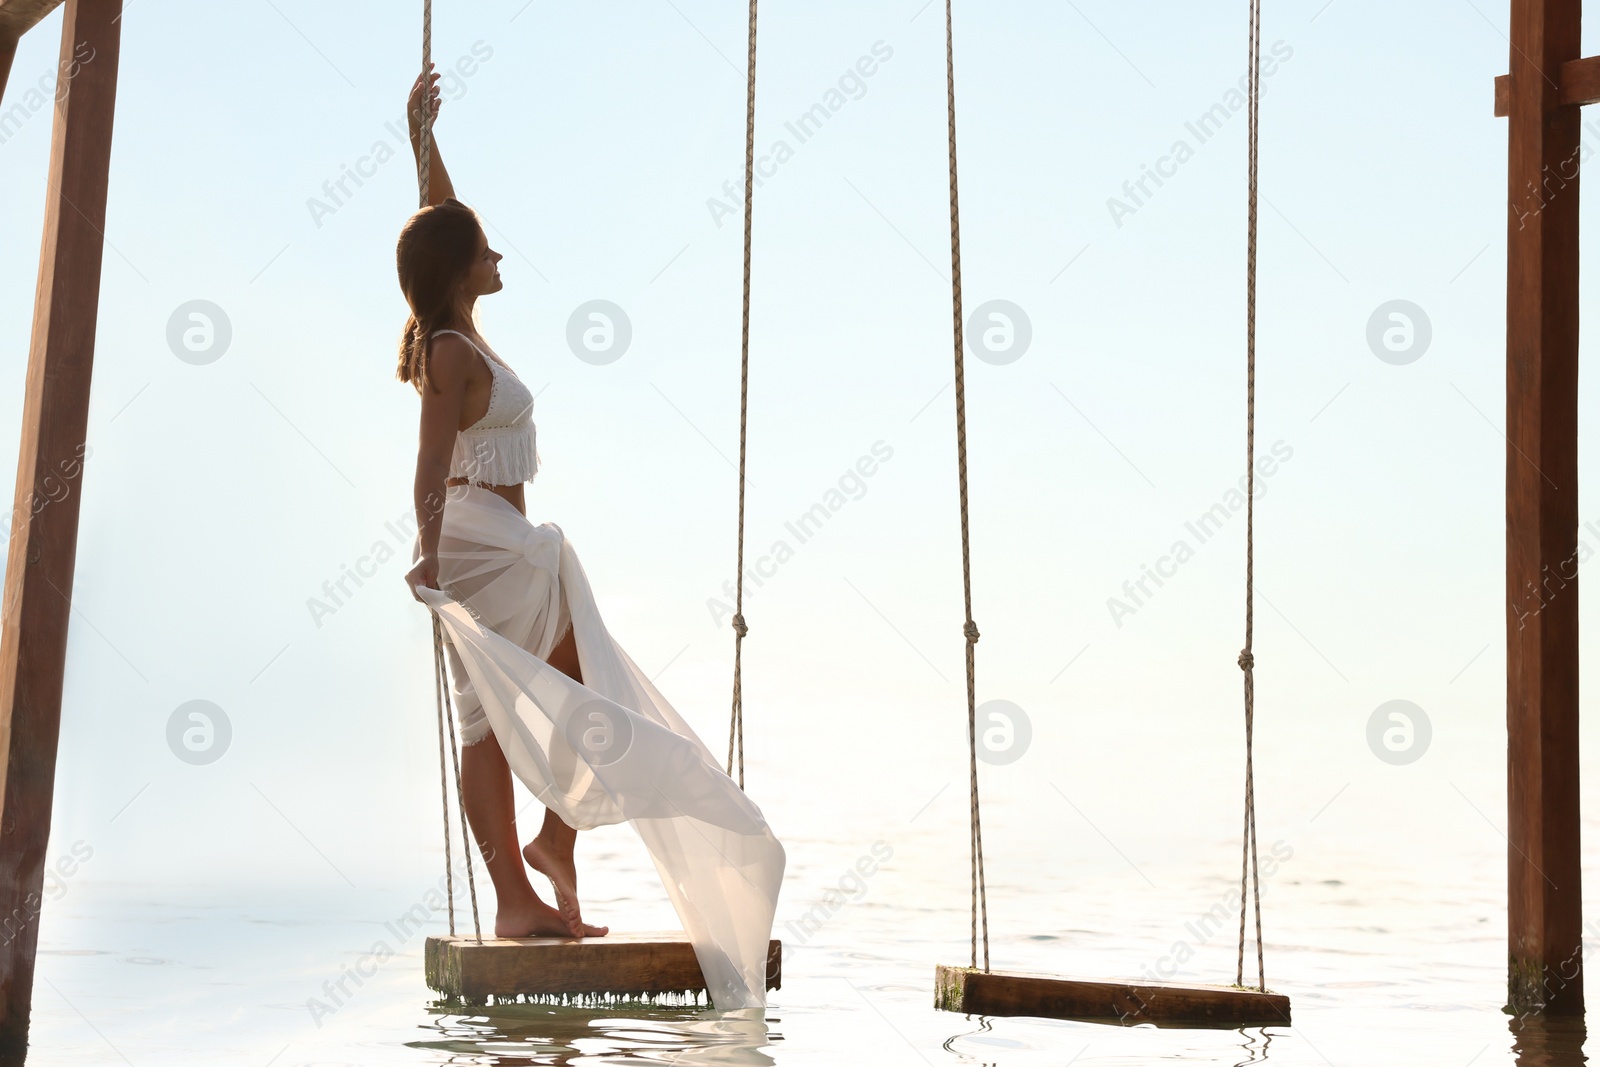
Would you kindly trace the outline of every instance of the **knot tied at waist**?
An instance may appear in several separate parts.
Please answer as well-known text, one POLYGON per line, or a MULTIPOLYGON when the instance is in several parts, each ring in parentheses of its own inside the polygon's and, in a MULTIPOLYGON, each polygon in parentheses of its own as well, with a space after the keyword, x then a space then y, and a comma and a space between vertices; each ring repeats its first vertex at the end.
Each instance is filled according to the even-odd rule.
POLYGON ((535 526, 528 526, 519 546, 522 556, 531 565, 556 573, 560 572, 561 548, 565 538, 559 527, 549 522, 535 526))

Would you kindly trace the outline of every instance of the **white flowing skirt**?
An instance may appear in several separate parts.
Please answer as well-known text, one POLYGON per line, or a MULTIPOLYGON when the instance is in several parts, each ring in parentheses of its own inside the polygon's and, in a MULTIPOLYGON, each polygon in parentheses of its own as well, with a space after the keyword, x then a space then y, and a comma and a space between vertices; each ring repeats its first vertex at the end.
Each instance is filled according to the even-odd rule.
POLYGON ((766 957, 786 855, 758 808, 724 771, 712 753, 607 631, 576 552, 555 523, 533 524, 509 502, 487 489, 467 485, 448 489, 439 549, 441 591, 420 586, 418 593, 439 618, 452 648, 452 673, 465 669, 474 704, 478 702, 513 772, 542 803, 579 831, 627 820, 643 840, 700 963, 712 1002, 720 1011, 766 1005, 766 957), (544 662, 571 622, 583 683, 544 662))

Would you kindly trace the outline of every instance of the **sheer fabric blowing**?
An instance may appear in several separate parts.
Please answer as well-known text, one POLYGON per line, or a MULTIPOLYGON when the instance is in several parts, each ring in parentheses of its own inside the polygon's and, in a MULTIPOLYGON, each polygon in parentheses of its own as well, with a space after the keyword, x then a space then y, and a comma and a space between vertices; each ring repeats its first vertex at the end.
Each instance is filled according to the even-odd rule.
POLYGON ((767 951, 786 854, 756 805, 725 773, 714 755, 607 631, 574 548, 555 523, 534 524, 503 498, 478 486, 455 486, 448 491, 438 552, 440 591, 419 586, 418 593, 443 624, 464 734, 493 731, 513 772, 545 806, 579 831, 626 820, 642 838, 698 958, 713 1004, 720 1010, 764 1006, 767 951), (544 661, 571 623, 583 681, 579 683, 544 661))

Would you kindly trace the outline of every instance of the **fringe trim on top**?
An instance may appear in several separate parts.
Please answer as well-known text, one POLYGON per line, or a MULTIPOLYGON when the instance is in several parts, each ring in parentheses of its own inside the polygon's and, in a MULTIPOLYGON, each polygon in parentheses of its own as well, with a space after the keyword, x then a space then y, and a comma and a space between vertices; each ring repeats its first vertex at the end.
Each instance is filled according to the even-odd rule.
POLYGON ((449 473, 449 477, 467 477, 473 481, 501 485, 513 485, 532 480, 539 466, 535 423, 520 427, 458 432, 455 444, 449 473))

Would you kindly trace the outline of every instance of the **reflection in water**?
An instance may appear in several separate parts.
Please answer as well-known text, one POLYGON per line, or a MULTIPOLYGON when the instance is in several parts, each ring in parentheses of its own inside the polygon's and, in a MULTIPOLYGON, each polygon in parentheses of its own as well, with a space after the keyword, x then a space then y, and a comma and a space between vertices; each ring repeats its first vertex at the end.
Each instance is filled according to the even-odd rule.
MULTIPOLYGON (((978 1029, 953 1034, 942 1043, 943 1050, 957 1057, 963 1062, 968 1063, 980 1062, 956 1044, 964 1040, 982 1043, 983 1039, 982 1035, 990 1035, 993 1030, 992 1019, 986 1016, 968 1017, 968 1019, 976 1019, 978 1029)), ((992 1067, 986 1063, 984 1067, 992 1067)))
POLYGON ((1519 1067, 1578 1067, 1587 1061, 1581 1049, 1587 1036, 1583 1016, 1554 1016, 1528 1015, 1511 1017, 1509 1025, 1513 1038, 1513 1052, 1519 1067))
POLYGON ((509 1004, 472 1009, 472 1014, 457 1014, 461 1007, 440 1005, 430 1009, 436 1017, 424 1026, 437 1036, 406 1044, 447 1054, 439 1062, 510 1067, 596 1062, 773 1067, 776 1061, 763 1050, 782 1035, 770 1034, 764 1008, 725 1012, 642 1008, 603 1010, 531 1004, 509 1004))
POLYGON ((1241 1048, 1246 1055, 1239 1061, 1235 1067, 1243 1067, 1247 1065, 1267 1062, 1273 1035, 1268 1029, 1264 1028, 1241 1028, 1239 1032, 1245 1037, 1241 1048))
MULTIPOLYGON (((1234 1029, 1243 1039, 1237 1044, 1244 1056, 1234 1064, 1241 1067, 1268 1062, 1270 1049, 1275 1035, 1268 1027, 1206 1026, 1169 1024, 1163 1028, 1151 1023, 1127 1024, 1108 1023, 1102 1019, 1081 1020, 1105 1029, 1170 1030, 1219 1030, 1234 1029)), ((1027 1043, 994 1035, 994 1018, 968 1015, 967 1019, 976 1023, 976 1029, 954 1033, 942 1042, 942 1049, 966 1063, 982 1063, 984 1067, 992 1067, 992 1061, 971 1055, 963 1045, 978 1045, 981 1049, 1032 1049, 1027 1043)), ((1074 1061, 1088 1049, 1090 1043, 1085 1043, 1067 1062, 1074 1061)), ((1070 1050, 1071 1041, 1064 1041, 1057 1049, 1065 1056, 1070 1050)))

